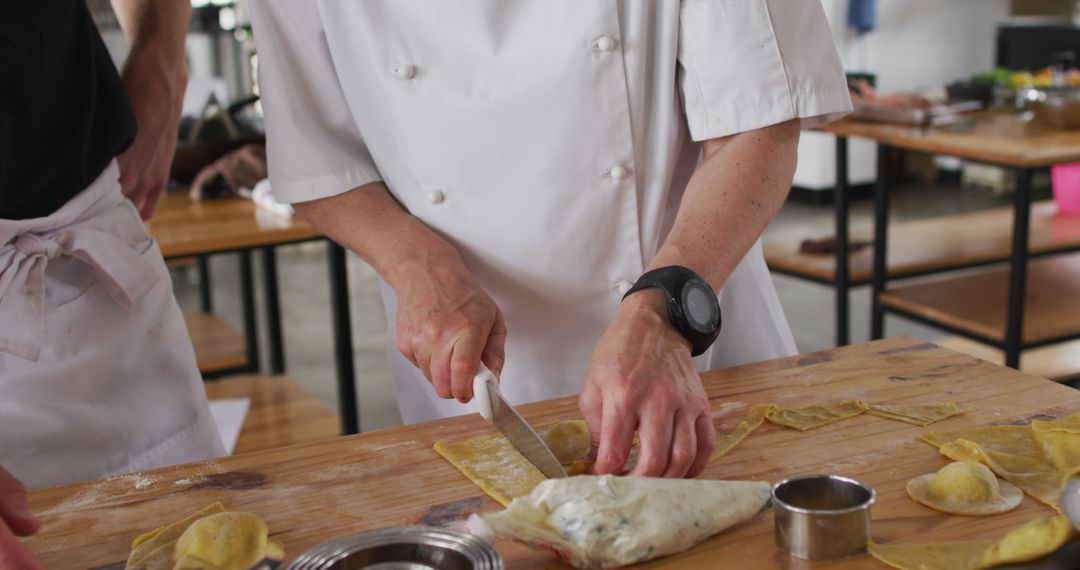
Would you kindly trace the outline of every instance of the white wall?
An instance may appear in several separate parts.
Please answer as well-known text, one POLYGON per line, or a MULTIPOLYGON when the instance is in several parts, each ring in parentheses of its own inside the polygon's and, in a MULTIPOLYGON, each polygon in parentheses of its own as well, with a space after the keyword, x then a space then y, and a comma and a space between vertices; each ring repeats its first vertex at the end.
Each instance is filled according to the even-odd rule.
POLYGON ((1009 0, 878 0, 878 28, 858 41, 845 26, 848 0, 822 0, 846 68, 850 71, 870 71, 878 74, 879 89, 883 92, 910 90, 938 86, 993 66, 997 25, 1009 18, 1009 0))
MULTIPOLYGON (((878 20, 876 29, 859 40, 846 26, 847 0, 821 0, 830 22, 845 69, 849 71, 868 71, 876 74, 879 92, 886 93, 934 88, 993 66, 997 25, 1008 18, 1009 0, 878 0, 878 20)), ((835 183, 835 144, 832 135, 815 132, 805 132, 800 143, 799 161, 794 184, 807 189, 831 189, 835 183)), ((852 184, 868 183, 876 177, 875 144, 857 138, 849 143, 849 177, 852 184)))

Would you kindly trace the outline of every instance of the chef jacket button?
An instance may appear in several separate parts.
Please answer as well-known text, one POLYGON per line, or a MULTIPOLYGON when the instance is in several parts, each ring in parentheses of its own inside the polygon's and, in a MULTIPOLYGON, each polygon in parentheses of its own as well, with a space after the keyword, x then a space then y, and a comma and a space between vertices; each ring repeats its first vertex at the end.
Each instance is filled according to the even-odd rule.
POLYGON ((602 52, 608 52, 613 50, 616 46, 616 42, 613 37, 607 36, 602 36, 596 40, 593 45, 596 50, 602 52))
POLYGON ((633 287, 633 283, 628 280, 621 280, 614 284, 614 288, 619 295, 624 295, 633 287))
POLYGON ((416 66, 409 64, 398 64, 392 68, 392 72, 398 79, 405 80, 412 79, 416 74, 416 66))
POLYGON ((621 166, 616 166, 610 169, 609 173, 608 173, 611 178, 615 180, 624 180, 630 176, 630 171, 627 167, 621 166))
POLYGON ((445 199, 445 194, 440 190, 433 190, 428 193, 428 201, 433 204, 441 204, 445 199))

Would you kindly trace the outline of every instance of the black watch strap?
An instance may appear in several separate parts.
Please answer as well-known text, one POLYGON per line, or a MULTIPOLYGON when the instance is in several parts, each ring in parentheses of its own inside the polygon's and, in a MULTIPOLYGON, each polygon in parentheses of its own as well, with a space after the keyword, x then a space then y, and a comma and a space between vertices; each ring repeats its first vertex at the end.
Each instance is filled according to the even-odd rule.
POLYGON ((623 299, 638 291, 654 287, 660 290, 665 298, 669 319, 674 328, 690 342, 692 347, 692 356, 697 356, 705 352, 713 343, 719 334, 721 326, 720 309, 713 290, 706 281, 690 269, 680 266, 668 266, 649 271, 642 275, 623 297, 623 299), (707 299, 712 303, 710 319, 705 323, 693 324, 684 306, 684 292, 688 287, 702 289, 708 292, 707 299))

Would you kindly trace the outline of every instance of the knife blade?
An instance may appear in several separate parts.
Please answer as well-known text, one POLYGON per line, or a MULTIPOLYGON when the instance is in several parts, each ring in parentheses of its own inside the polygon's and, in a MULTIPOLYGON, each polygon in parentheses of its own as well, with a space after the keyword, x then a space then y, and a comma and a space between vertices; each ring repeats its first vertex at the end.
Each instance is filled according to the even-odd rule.
POLYGON ((474 379, 474 395, 479 406, 481 415, 492 422, 495 426, 522 455, 548 478, 567 478, 567 473, 546 443, 501 394, 495 376, 481 363, 481 369, 474 379))

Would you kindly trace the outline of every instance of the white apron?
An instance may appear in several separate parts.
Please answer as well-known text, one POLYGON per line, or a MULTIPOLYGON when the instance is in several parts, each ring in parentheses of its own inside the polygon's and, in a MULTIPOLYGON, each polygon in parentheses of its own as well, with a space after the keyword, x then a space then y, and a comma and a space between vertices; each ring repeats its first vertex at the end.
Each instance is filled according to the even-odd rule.
MULTIPOLYGON (((263 0, 253 4, 262 101, 266 116, 270 178, 278 200, 298 203, 341 193, 381 179, 401 205, 455 246, 476 278, 504 312, 509 333, 501 388, 511 401, 521 403, 577 393, 594 347, 617 310, 622 295, 641 274, 666 237, 701 152, 697 142, 799 118, 808 126, 839 116, 851 108, 846 83, 821 6, 814 0, 545 0, 446 2, 439 0, 263 0)), ((762 256, 756 243, 721 291, 723 330, 713 349, 695 360, 701 370, 794 354, 796 349, 762 256)), ((413 422, 465 413, 469 408, 437 397, 426 379, 394 348, 396 299, 384 283, 392 371, 403 420, 413 422)))
POLYGON ((60 485, 99 477, 222 456, 225 452, 208 409, 189 337, 159 249, 146 232, 135 208, 121 194, 115 161, 90 186, 50 216, 26 220, 0 220, 0 464, 31 488, 60 485))

